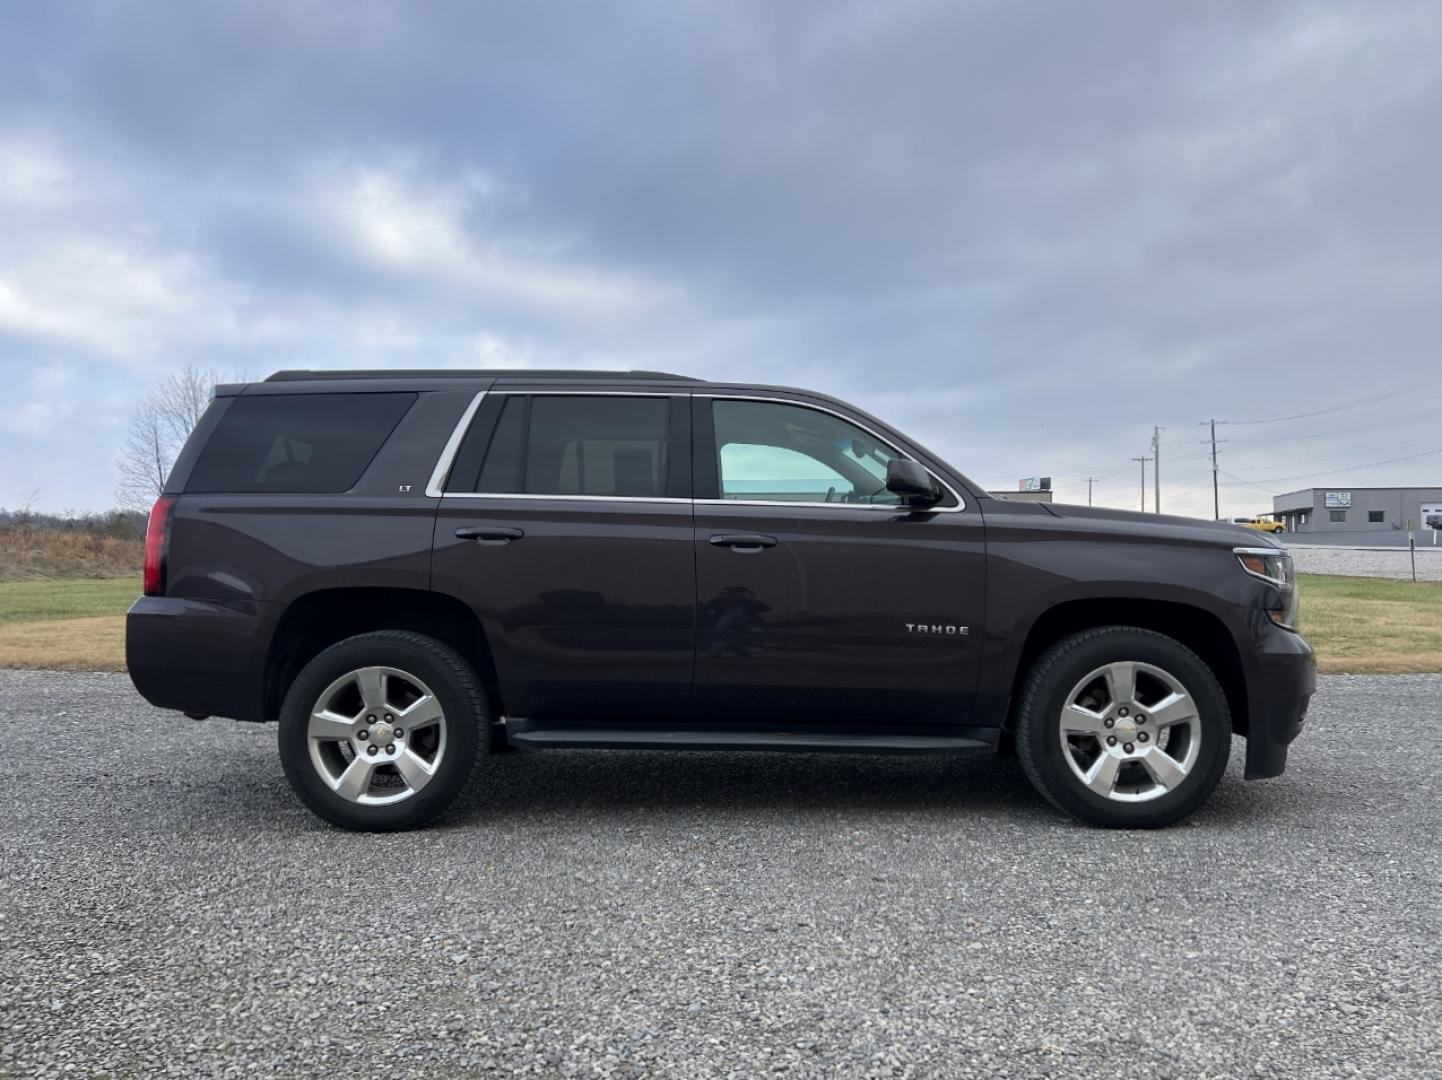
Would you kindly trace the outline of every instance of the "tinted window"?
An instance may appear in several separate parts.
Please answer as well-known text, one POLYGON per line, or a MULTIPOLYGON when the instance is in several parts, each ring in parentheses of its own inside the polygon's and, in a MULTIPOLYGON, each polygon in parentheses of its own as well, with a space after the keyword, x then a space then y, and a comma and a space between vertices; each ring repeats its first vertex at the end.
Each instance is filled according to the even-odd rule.
POLYGON ((887 463, 899 453, 855 425, 824 412, 795 405, 749 401, 716 400, 712 406, 722 498, 747 501, 826 502, 860 504, 897 504, 900 497, 886 490, 887 463))
POLYGON ((510 396, 505 401, 487 452, 482 464, 475 490, 483 492, 519 492, 523 455, 524 426, 527 403, 526 397, 510 396))
POLYGON ((478 492, 630 497, 662 497, 665 493, 668 464, 669 399, 656 397, 534 395, 530 397, 512 396, 503 410, 479 475, 478 492))
POLYGON ((415 393, 341 393, 240 397, 230 405, 198 459, 185 490, 208 493, 333 493, 351 489, 416 397, 415 393))

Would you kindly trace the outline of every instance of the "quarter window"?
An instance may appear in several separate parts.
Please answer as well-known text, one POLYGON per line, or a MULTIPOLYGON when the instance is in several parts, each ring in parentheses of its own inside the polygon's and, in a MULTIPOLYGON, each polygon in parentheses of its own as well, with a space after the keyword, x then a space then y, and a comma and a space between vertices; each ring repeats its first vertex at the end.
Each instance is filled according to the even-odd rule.
POLYGON ((233 401, 198 458, 185 490, 206 493, 337 493, 351 489, 417 396, 413 393, 316 393, 243 396, 233 401))
POLYGON ((726 500, 891 505, 899 503, 899 497, 886 490, 887 463, 899 454, 859 427, 824 412, 791 404, 723 399, 712 402, 721 498, 726 500))

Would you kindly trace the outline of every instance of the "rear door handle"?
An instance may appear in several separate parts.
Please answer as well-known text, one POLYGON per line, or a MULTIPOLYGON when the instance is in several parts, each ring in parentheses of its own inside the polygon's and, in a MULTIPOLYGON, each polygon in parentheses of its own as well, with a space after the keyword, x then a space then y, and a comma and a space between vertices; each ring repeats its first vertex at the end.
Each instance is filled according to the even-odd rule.
POLYGON ((481 545, 499 546, 523 538, 525 534, 521 528, 498 526, 472 526, 459 528, 455 532, 456 537, 463 540, 472 540, 481 545))
POLYGON ((777 541, 775 537, 763 534, 718 534, 710 537, 709 542, 716 546, 727 547, 739 553, 755 553, 777 545, 777 541))

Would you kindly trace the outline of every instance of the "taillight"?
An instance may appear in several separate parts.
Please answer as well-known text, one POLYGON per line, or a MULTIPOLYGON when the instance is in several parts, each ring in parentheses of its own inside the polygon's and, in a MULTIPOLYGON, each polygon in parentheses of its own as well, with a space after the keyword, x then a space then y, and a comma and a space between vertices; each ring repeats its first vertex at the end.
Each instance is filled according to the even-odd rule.
POLYGON ((175 500, 173 496, 161 495, 154 503, 148 519, 146 535, 143 586, 143 593, 148 596, 163 595, 166 585, 166 564, 171 521, 175 500))

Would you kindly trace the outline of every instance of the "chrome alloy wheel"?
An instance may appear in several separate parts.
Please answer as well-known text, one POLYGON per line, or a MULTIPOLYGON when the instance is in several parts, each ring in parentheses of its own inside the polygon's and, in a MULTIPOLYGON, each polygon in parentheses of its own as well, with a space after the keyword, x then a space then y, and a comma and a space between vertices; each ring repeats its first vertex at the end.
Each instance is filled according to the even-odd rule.
POLYGON ((388 805, 404 801, 426 786, 438 770, 446 749, 446 717, 438 699, 427 685, 410 673, 392 667, 364 667, 335 679, 320 695, 311 712, 307 726, 310 761, 330 790, 348 801, 364 805, 388 805))
POLYGON ((1091 671, 1072 688, 1061 711, 1059 730, 1063 753, 1074 775, 1091 791, 1112 801, 1139 802, 1155 799, 1175 789, 1186 779, 1198 758, 1202 731, 1198 711, 1190 694, 1174 676, 1153 664, 1120 660, 1091 671))

